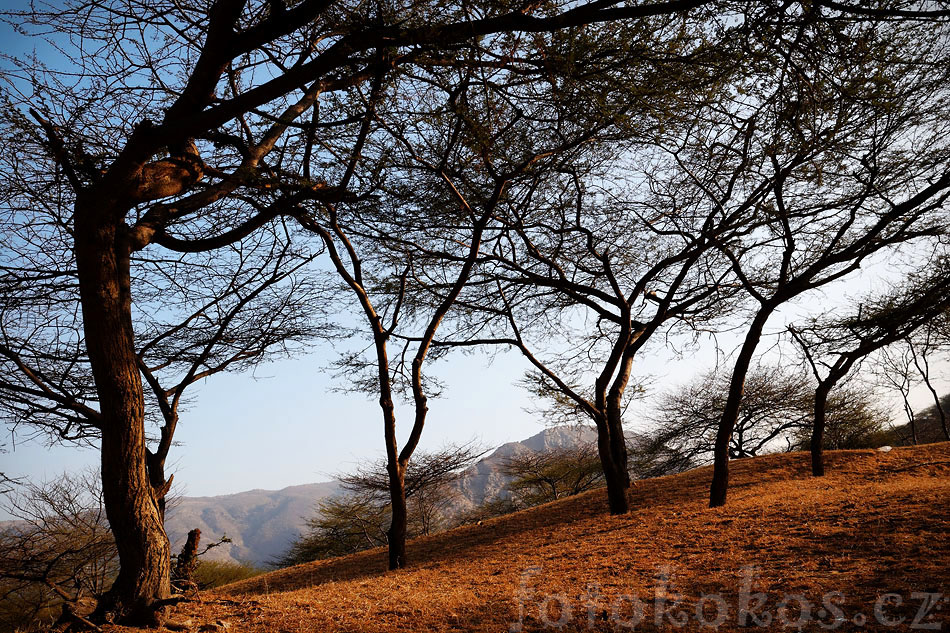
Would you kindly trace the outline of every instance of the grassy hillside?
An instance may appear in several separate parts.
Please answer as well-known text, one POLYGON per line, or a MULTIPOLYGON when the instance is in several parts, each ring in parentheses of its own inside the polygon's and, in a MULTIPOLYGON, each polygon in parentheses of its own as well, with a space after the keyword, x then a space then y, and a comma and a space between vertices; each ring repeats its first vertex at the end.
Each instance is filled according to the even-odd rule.
MULTIPOLYGON (((787 610, 778 608, 786 594, 798 594, 829 630, 909 630, 931 594, 942 594, 922 622, 950 632, 950 443, 882 452, 846 451, 828 454, 829 475, 821 480, 809 477, 805 453, 785 454, 733 462, 729 505, 718 509, 706 508, 708 468, 638 483, 632 493, 634 512, 624 517, 608 516, 602 490, 413 542, 410 547, 411 569, 383 574, 386 558, 382 550, 282 570, 222 588, 199 603, 180 605, 173 617, 197 625, 221 619, 231 624, 231 631, 278 632, 474 631, 561 630, 620 630, 637 615, 629 596, 638 596, 643 615, 635 630, 704 630, 698 615, 713 623, 718 611, 724 619, 718 630, 757 630, 737 626, 743 604, 756 613, 772 615, 769 631, 798 629, 800 600, 790 600, 787 610), (838 612, 849 621, 833 622, 838 612), (686 618, 682 628, 673 619, 686 618)), ((820 630, 814 621, 805 630, 820 630)))

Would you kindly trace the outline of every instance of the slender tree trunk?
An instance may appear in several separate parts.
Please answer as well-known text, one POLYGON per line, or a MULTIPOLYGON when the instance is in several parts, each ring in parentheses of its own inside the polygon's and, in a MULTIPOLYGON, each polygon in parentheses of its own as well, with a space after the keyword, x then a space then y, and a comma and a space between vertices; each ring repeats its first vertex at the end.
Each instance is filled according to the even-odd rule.
POLYGON ((766 322, 774 309, 771 305, 763 305, 751 323, 735 364, 726 403, 719 424, 714 451, 714 470, 710 490, 710 507, 718 507, 725 504, 727 495, 729 472, 729 450, 733 432, 738 419, 744 390, 745 379, 766 322))
POLYGON ((86 345, 96 384, 102 418, 101 471, 105 509, 118 549, 120 572, 112 587, 100 604, 99 613, 114 612, 124 623, 157 624, 159 617, 154 604, 169 597, 170 551, 160 512, 147 471, 144 420, 144 397, 141 379, 136 362, 131 314, 130 267, 128 251, 122 240, 121 221, 110 222, 101 214, 77 204, 75 235, 77 265, 86 345))
POLYGON ((408 525, 408 510, 405 493, 405 469, 398 462, 394 465, 391 461, 388 465, 392 520, 388 533, 389 569, 393 570, 405 567, 407 563, 406 548, 408 525))
MULTIPOLYGON (((914 347, 912 340, 909 336, 908 341, 915 364, 922 378, 925 385, 931 393, 935 406, 935 410, 938 416, 945 439, 950 440, 950 429, 948 429, 947 415, 940 398, 931 380, 930 373, 930 365, 926 355, 926 351, 930 345, 925 345, 923 350, 919 355, 914 347)), ((927 342, 929 343, 930 337, 929 332, 927 335, 927 342)))
POLYGON ((598 435, 598 451, 604 474, 608 497, 608 502, 610 513, 616 515, 629 513, 629 501, 627 495, 629 484, 629 478, 625 463, 622 467, 618 464, 614 449, 615 442, 611 436, 612 432, 605 414, 604 416, 596 420, 598 435))
POLYGON ((167 503, 166 499, 167 493, 167 489, 169 482, 166 481, 163 461, 156 458, 152 455, 147 454, 146 458, 147 468, 150 483, 154 492, 157 507, 162 524, 164 525, 167 503))
POLYGON ((375 335, 380 387, 382 394, 379 401, 383 414, 384 434, 386 445, 391 513, 391 524, 387 532, 390 571, 407 566, 406 547, 408 516, 408 510, 405 492, 405 474, 406 466, 400 461, 396 436, 396 420, 389 373, 388 356, 384 334, 378 331, 375 335))
POLYGON ((950 440, 950 430, 948 427, 947 415, 940 398, 930 379, 929 368, 927 373, 922 372, 925 384, 930 392, 934 400, 936 413, 940 422, 942 431, 946 440, 950 440))
POLYGON ((831 388, 831 384, 825 383, 821 383, 816 390, 814 404, 814 417, 812 433, 810 444, 812 471, 813 476, 818 477, 824 476, 825 472, 823 460, 823 455, 824 435, 826 424, 826 411, 827 399, 831 388))

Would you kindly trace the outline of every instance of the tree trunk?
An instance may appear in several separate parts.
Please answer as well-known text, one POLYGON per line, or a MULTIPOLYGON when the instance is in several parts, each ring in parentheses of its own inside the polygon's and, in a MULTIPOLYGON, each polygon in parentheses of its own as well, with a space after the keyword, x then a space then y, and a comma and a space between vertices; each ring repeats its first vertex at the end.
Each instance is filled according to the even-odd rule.
POLYGON ((714 451, 714 470, 710 490, 710 507, 719 507, 725 504, 727 495, 729 471, 729 452, 733 431, 738 420, 744 389, 745 379, 766 322, 774 308, 770 306, 763 306, 756 315, 751 324, 735 364, 726 403, 719 424, 714 451))
POLYGON ((823 453, 824 435, 826 423, 826 409, 827 399, 831 386, 822 382, 816 390, 815 394, 814 409, 814 417, 812 433, 810 444, 812 472, 813 476, 818 477, 824 476, 825 472, 823 460, 823 453))
MULTIPOLYGON (((622 487, 626 489, 630 487, 630 481, 628 467, 628 457, 626 443, 622 423, 622 404, 623 390, 626 385, 626 379, 618 389, 616 384, 607 398, 606 424, 608 431, 608 442, 611 459, 622 487)), ((626 371, 629 375, 629 363, 625 363, 626 371)))
MULTIPOLYGON (((936 410, 940 421, 943 434, 946 440, 950 441, 950 429, 948 426, 947 414, 939 397, 931 387, 934 397, 936 410)), ((928 387, 930 387, 928 378, 928 387)))
MULTIPOLYGON (((616 440, 612 435, 606 415, 597 420, 598 442, 598 450, 607 489, 609 509, 611 514, 616 515, 629 513, 629 501, 627 495, 629 484, 629 477, 625 463, 619 465, 615 449, 616 440)), ((626 457, 625 448, 622 455, 626 457)))
POLYGON ((169 597, 170 552, 159 509, 147 471, 144 420, 144 395, 135 356, 131 311, 130 274, 129 256, 120 231, 121 221, 110 222, 103 213, 95 213, 77 203, 75 234, 76 254, 86 347, 96 384, 102 418, 101 471, 105 510, 116 542, 120 565, 119 575, 100 605, 99 613, 112 612, 123 622, 153 625, 159 621, 155 603, 169 597))
POLYGON ((153 491, 155 491, 156 503, 160 519, 164 525, 167 503, 167 483, 164 473, 164 466, 156 464, 154 459, 148 469, 149 478, 153 491))
POLYGON ((405 492, 405 468, 398 463, 388 465, 392 520, 388 532, 389 570, 404 568, 407 564, 406 549, 408 518, 408 510, 405 492))
MULTIPOLYGON (((628 513, 630 509, 628 495, 630 484, 626 443, 622 423, 622 398, 629 380, 634 354, 634 343, 642 332, 631 332, 623 348, 616 377, 598 405, 602 404, 604 413, 595 420, 598 434, 598 450, 607 486, 608 502, 611 514, 618 515, 628 513)), ((599 383, 597 389, 604 388, 599 383)))
POLYGON ((405 487, 406 464, 400 462, 395 431, 396 420, 390 384, 388 380, 388 359, 384 338, 377 334, 377 345, 379 380, 382 395, 379 401, 383 416, 387 455, 387 469, 389 477, 389 490, 391 513, 391 524, 387 532, 389 556, 389 570, 404 568, 407 563, 406 548, 408 517, 408 510, 405 487))

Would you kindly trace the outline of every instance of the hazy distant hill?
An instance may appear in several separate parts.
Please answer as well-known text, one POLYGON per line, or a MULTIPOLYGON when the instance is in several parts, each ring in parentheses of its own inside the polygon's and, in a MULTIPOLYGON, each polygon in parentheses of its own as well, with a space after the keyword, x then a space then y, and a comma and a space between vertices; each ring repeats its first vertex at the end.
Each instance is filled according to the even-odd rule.
POLYGON ((509 479, 501 473, 501 465, 505 459, 526 452, 545 452, 560 448, 575 446, 596 441, 596 433, 593 429, 562 426, 549 428, 525 440, 504 444, 464 472, 456 486, 460 494, 455 507, 458 511, 468 510, 496 497, 504 497, 507 493, 505 489, 509 479))
MULTIPOLYGON (((212 559, 266 563, 286 550, 292 540, 300 534, 307 518, 313 515, 317 502, 340 491, 337 481, 294 486, 275 491, 255 490, 228 495, 209 497, 186 497, 179 499, 168 515, 167 526, 174 553, 180 549, 189 530, 198 527, 202 532, 202 543, 212 542, 225 534, 234 542, 214 549, 206 555, 212 559)), ((565 427, 548 428, 523 441, 504 444, 467 470, 457 485, 460 497, 455 505, 457 510, 464 511, 504 493, 507 478, 500 473, 500 465, 505 458, 524 452, 540 452, 593 441, 596 436, 593 430, 565 427)))
POLYGON ((275 491, 255 490, 228 495, 208 497, 186 497, 178 499, 165 522, 174 553, 179 551, 190 529, 201 528, 203 543, 211 542, 226 534, 233 542, 211 550, 206 556, 211 559, 265 563, 285 550, 290 542, 299 534, 307 517, 312 516, 317 502, 337 492, 339 487, 335 481, 294 486, 275 491))

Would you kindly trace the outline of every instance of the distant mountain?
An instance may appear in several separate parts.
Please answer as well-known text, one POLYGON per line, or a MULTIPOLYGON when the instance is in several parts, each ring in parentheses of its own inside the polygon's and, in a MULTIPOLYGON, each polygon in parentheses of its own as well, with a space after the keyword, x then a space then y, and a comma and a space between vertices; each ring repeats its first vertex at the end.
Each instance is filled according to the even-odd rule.
MULTIPOLYGON (((168 513, 166 525, 174 553, 179 551, 191 529, 201 528, 203 543, 213 542, 225 534, 234 541, 211 550, 206 556, 211 560, 244 561, 262 564, 281 554, 302 531, 308 518, 312 517, 318 502, 341 491, 339 483, 332 481, 294 486, 275 491, 256 490, 221 496, 180 498, 168 513)), ((552 427, 522 441, 504 444, 465 471, 456 485, 459 495, 453 509, 460 512, 471 509, 486 501, 506 494, 507 477, 501 473, 501 465, 506 458, 527 452, 544 452, 596 441, 596 433, 589 428, 552 427)))
POLYGON ((188 532, 196 527, 202 530, 202 543, 211 543, 226 534, 233 542, 208 551, 207 558, 214 560, 250 562, 263 564, 285 551, 292 540, 300 534, 307 518, 313 516, 316 505, 319 501, 338 492, 340 487, 336 481, 293 486, 275 491, 255 490, 228 495, 207 497, 184 497, 178 499, 168 513, 166 525, 173 552, 178 552, 185 541, 188 532))
POLYGON ((507 494, 506 487, 510 479, 501 472, 502 463, 510 457, 530 452, 545 452, 596 442, 596 431, 586 427, 559 426, 546 429, 527 439, 502 445, 490 454, 465 471, 456 484, 459 495, 458 501, 454 504, 456 512, 464 512, 495 498, 504 498, 507 494))

